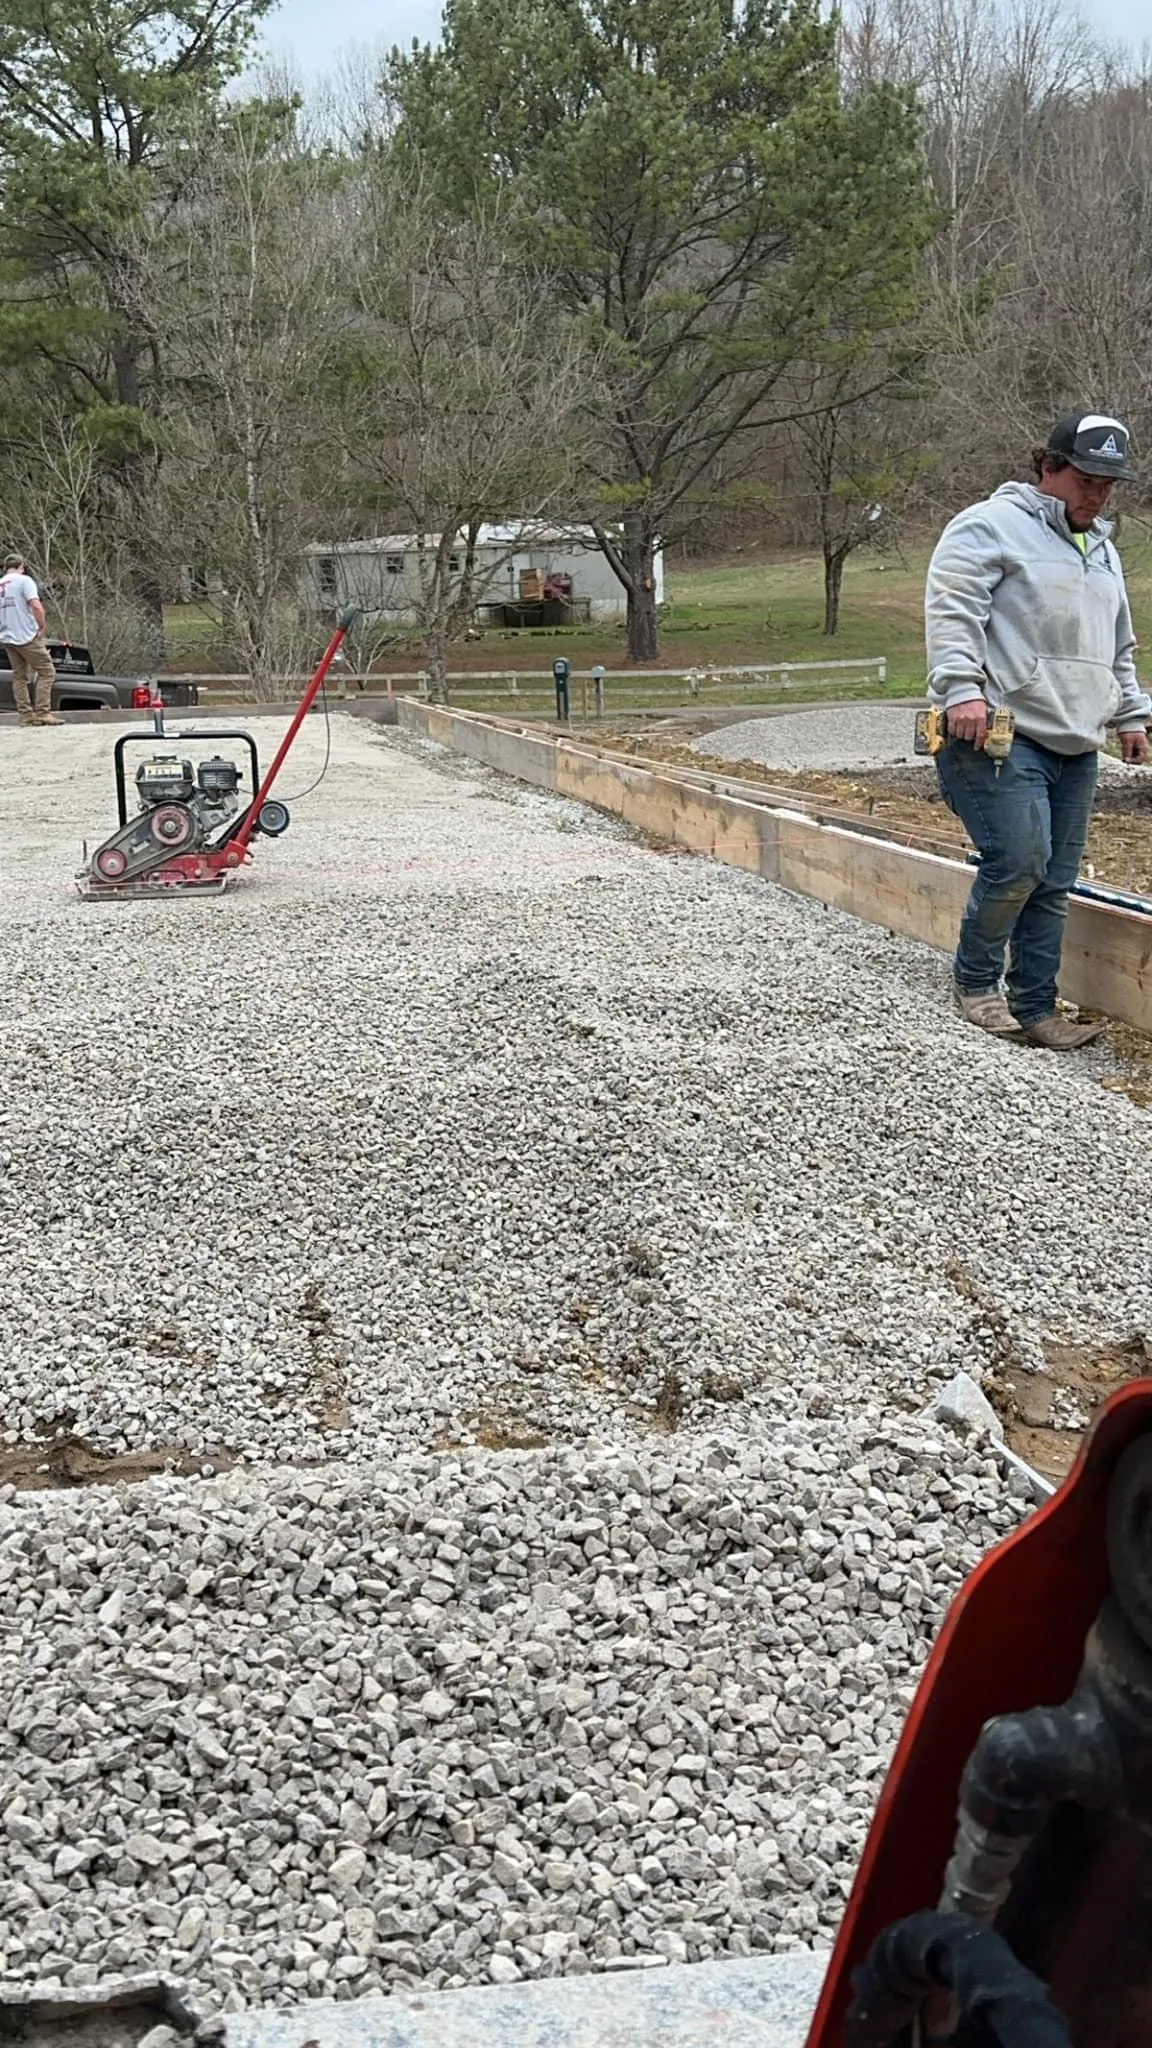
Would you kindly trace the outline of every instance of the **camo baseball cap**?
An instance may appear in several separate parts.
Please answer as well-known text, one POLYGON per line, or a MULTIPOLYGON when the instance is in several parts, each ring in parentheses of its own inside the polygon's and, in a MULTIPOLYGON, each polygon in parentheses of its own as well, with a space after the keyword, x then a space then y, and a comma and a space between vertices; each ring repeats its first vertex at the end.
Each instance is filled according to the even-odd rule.
POLYGON ((1071 466, 1086 475, 1124 481, 1137 481, 1138 472, 1129 465, 1130 435, 1126 426, 1114 417, 1096 413, 1066 415, 1056 422, 1048 436, 1047 451, 1064 455, 1071 466))

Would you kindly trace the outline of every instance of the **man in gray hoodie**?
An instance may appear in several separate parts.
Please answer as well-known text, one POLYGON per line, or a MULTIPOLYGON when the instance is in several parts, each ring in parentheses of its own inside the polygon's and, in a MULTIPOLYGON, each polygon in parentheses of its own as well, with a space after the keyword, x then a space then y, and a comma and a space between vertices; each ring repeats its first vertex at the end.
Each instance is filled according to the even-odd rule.
POLYGON ((947 715, 948 743, 936 757, 941 790, 980 854, 980 865, 963 918, 954 966, 956 1007, 967 1020, 986 1031, 1063 1051, 1087 1043, 1103 1027, 1074 1021, 1055 1008, 1069 888, 1076 880, 1084 848, 1107 723, 1117 726, 1125 762, 1147 761, 1152 701, 1136 680, 1134 631, 1121 565, 1101 514, 1116 481, 1133 481, 1127 428, 1110 415, 1087 413, 1062 417, 1033 458, 1037 484, 1009 483, 950 521, 932 557, 925 594, 930 701, 947 715), (1004 704, 1015 714, 1015 738, 1008 758, 998 765, 983 751, 990 709, 1004 704), (1007 948, 1007 998, 1001 990, 1007 948))

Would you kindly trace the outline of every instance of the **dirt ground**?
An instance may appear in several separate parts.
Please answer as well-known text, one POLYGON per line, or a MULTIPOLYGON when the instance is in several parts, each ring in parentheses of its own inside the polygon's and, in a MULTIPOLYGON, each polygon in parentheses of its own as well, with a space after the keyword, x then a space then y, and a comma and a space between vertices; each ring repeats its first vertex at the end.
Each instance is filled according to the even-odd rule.
POLYGON ((1152 1377, 1152 1339, 1137 1329, 1125 1338, 1075 1345, 1050 1339, 1043 1340, 1044 1366, 1040 1371, 1020 1357, 1009 1318, 958 1259, 948 1263, 947 1276, 959 1295, 979 1308, 993 1338, 994 1362, 982 1379, 982 1389, 1000 1416, 1007 1446, 1050 1481, 1059 1484, 1070 1472, 1086 1431, 1108 1398, 1131 1381, 1152 1377))
POLYGON ((1045 1346, 1046 1371, 1030 1371, 1007 1362, 993 1383, 984 1387, 1002 1417, 1007 1444, 1044 1476, 1058 1483, 1070 1470, 1085 1429, 1104 1400, 1132 1379, 1147 1378, 1152 1370, 1152 1345, 1137 1333, 1128 1340, 1092 1350, 1054 1343, 1045 1346))
POLYGON ((50 1427, 39 1442, 0 1448, 0 1485, 13 1485, 17 1491, 65 1489, 93 1484, 136 1483, 166 1472, 182 1476, 207 1476, 228 1470, 238 1462, 234 1453, 225 1449, 192 1454, 178 1444, 109 1456, 83 1440, 66 1420, 50 1427))

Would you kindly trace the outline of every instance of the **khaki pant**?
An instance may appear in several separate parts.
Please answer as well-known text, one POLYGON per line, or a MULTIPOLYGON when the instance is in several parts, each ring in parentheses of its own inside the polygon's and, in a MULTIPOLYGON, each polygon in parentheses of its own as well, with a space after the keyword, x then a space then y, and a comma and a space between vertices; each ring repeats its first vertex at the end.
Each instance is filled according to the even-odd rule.
POLYGON ((23 645, 4 644, 12 669, 14 698, 17 711, 27 717, 33 710, 29 685, 35 685, 35 710, 38 715, 50 712, 52 688, 56 678, 56 671, 48 651, 44 635, 39 635, 23 645))

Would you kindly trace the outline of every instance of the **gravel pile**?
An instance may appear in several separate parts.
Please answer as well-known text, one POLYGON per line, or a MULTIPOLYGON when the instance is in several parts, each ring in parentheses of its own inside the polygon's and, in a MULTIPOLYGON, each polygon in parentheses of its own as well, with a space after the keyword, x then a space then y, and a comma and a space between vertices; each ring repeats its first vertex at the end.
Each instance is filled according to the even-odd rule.
MULTIPOLYGON (((915 768, 923 777, 925 789, 935 792, 937 785, 933 763, 915 754, 913 744, 915 710, 910 705, 844 704, 744 720, 704 732, 691 745, 700 754, 731 761, 745 760, 791 772, 881 771, 886 768, 915 768)), ((1130 785, 1137 793, 1149 791, 1149 770, 1130 767, 1106 754, 1100 761, 1101 779, 1119 789, 1130 785)))
MULTIPOLYGON (((232 896, 206 903, 81 906, 69 890, 79 837, 108 829, 108 734, 6 733, 0 811, 1 1058, 13 1083, 0 1105, 0 1472, 43 1473, 61 1447, 237 1460, 227 1477, 0 1499, 0 1838, 6 1837, 0 1967, 12 1981, 162 1966, 232 2005, 419 1982, 435 1986, 824 1941, 835 1923, 877 1785, 943 1601, 1017 1510, 994 1465, 929 1433, 917 1413, 954 1371, 1039 1360, 1045 1334, 1089 1339, 1143 1325, 1150 1271, 1124 1220, 1152 1203, 1143 1114, 1099 1085, 1104 1054, 1072 1063, 979 1040, 948 1012, 945 961, 715 865, 659 854, 589 814, 341 719, 331 776, 232 896)), ((322 736, 310 728, 290 788, 315 772, 322 736)))
POLYGON ((693 742, 695 751, 726 760, 743 760, 774 766, 787 771, 838 771, 920 763, 913 749, 914 710, 906 705, 842 704, 763 718, 747 719, 705 734, 693 742))
MULTIPOLYGON (((1005 1351, 1037 1362, 1044 1334, 1084 1340, 1144 1326, 1149 1278, 1147 1252, 1117 1253, 1117 1219, 1152 1207, 1152 1162, 1140 1110, 1098 1085, 1106 1054, 1070 1061, 981 1039, 950 1016, 944 960, 716 865, 655 854, 580 809, 450 767, 341 721, 332 777, 234 896, 199 904, 81 905, 68 892, 75 828, 56 815, 74 796, 43 780, 37 815, 0 826, 0 854, 17 833, 55 835, 0 901, 6 985, 0 1048, 12 1085, 0 1106, 0 1417, 9 1449, 36 1448, 54 1428, 113 1454, 166 1448, 290 1462, 418 1448, 599 1438, 647 1442, 654 1423, 713 1428, 742 1401, 746 1428, 799 1414, 853 1414, 875 1398, 915 1411, 960 1367, 979 1378, 1005 1351)), ((6 738, 40 749, 83 742, 103 772, 108 738, 71 729, 6 738)))
POLYGON ((0 1503, 0 1839, 5 1844, 0 1969, 10 1983, 160 1968, 226 2008, 422 1983, 430 1988, 826 1944, 847 1890, 882 1772, 943 1603, 982 1550, 1016 1518, 993 1464, 920 1428, 786 1428, 757 1446, 736 1435, 627 1451, 412 1457, 373 1471, 247 1475, 0 1503))

